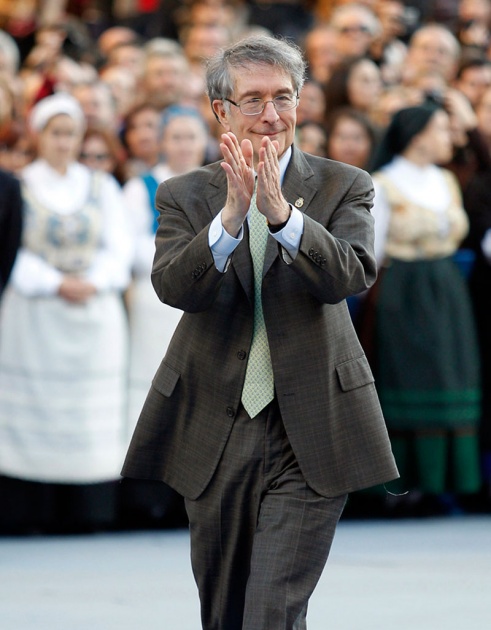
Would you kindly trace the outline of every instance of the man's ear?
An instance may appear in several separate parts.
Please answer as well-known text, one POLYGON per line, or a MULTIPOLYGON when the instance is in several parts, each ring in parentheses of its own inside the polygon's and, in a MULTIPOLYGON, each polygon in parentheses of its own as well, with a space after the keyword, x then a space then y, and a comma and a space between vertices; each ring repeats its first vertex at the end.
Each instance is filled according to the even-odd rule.
POLYGON ((229 130, 228 116, 223 100, 217 99, 212 102, 212 108, 216 118, 219 123, 224 126, 227 131, 229 130))

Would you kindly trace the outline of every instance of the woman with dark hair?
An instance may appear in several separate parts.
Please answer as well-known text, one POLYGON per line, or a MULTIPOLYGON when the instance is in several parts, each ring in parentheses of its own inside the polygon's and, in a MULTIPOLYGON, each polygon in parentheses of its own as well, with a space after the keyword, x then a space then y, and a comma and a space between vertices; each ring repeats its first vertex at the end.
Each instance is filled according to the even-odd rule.
POLYGON ((125 164, 126 156, 125 150, 117 135, 114 134, 111 130, 100 128, 89 127, 85 132, 82 142, 79 158, 80 162, 92 170, 101 170, 111 175, 113 175, 120 185, 124 184, 126 180, 125 164))
POLYGON ((145 102, 134 107, 127 115, 124 121, 122 136, 123 143, 128 152, 127 163, 127 179, 147 172, 157 165, 161 156, 162 117, 161 110, 151 103, 145 102))
POLYGON ((458 494, 476 493, 480 486, 477 428, 481 395, 478 351, 474 321, 466 280, 452 258, 468 230, 468 220, 462 205, 460 190, 454 175, 435 165, 449 160, 452 150, 449 116, 437 103, 426 103, 420 106, 405 108, 395 114, 378 149, 373 177, 375 185, 375 250, 382 267, 376 287, 373 291, 373 329, 365 341, 370 340, 373 348, 373 363, 378 391, 401 475, 400 489, 413 491, 399 498, 399 503, 417 505, 420 514, 443 510, 443 503, 458 494))
POLYGON ((368 169, 372 157, 376 142, 375 130, 369 119, 361 112, 351 107, 343 107, 334 111, 327 121, 327 157, 339 161, 364 169, 368 169))
POLYGON ((382 82, 380 70, 371 59, 364 57, 358 57, 347 61, 337 67, 333 72, 325 88, 325 109, 326 121, 338 108, 349 106, 370 116, 375 109, 379 98, 382 92, 382 82))

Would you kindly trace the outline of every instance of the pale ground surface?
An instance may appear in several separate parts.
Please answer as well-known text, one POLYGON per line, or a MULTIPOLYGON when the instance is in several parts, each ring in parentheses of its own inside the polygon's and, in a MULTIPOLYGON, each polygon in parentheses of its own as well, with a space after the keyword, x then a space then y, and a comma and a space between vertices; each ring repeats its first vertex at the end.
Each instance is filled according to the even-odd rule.
MULTIPOLYGON (((491 516, 475 517, 467 516, 425 520, 387 521, 342 521, 339 527, 328 564, 310 604, 308 630, 491 630, 491 516)), ((197 596, 189 563, 189 539, 186 530, 111 534, 62 537, 0 538, 0 630, 200 630, 197 596)))

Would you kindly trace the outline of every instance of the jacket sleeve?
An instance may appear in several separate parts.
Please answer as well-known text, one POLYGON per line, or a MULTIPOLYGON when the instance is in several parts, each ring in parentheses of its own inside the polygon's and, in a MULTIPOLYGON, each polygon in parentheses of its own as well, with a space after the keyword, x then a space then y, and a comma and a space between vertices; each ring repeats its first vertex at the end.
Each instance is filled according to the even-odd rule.
POLYGON ((156 205, 160 213, 158 229, 156 235, 156 250, 152 272, 152 282, 155 290, 161 301, 186 312, 197 312, 206 310, 212 305, 225 275, 216 269, 208 240, 208 234, 211 218, 204 201, 191 191, 186 197, 186 206, 193 207, 192 212, 188 212, 175 200, 167 181, 160 184, 156 197, 156 205))
MULTIPOLYGON (((369 288, 376 279, 376 261, 374 251, 374 221, 370 212, 374 196, 372 180, 366 172, 353 169, 353 179, 333 209, 317 217, 305 215, 304 231, 298 255, 290 266, 292 270, 301 276, 309 291, 322 303, 338 303, 347 297, 361 292, 369 288)), ((329 191, 321 193, 327 195, 329 191)))

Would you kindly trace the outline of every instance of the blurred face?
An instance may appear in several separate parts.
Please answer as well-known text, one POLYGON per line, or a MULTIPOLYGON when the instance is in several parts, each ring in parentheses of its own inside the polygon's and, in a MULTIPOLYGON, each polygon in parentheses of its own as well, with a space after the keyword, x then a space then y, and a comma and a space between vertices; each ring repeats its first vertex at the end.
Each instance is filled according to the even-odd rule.
POLYGON ((126 142, 132 156, 136 158, 151 162, 157 159, 160 149, 159 144, 161 119, 159 113, 152 109, 145 109, 134 114, 128 124, 125 136, 126 142))
POLYGON ((110 92, 105 85, 99 85, 95 86, 79 86, 74 89, 73 94, 79 102, 84 112, 88 125, 95 126, 108 126, 113 128, 115 123, 115 109, 111 100, 111 96, 110 92))
POLYGON ((78 155, 81 139, 81 131, 78 125, 70 116, 64 114, 60 114, 51 118, 38 137, 38 156, 44 159, 55 169, 63 172, 71 162, 75 160, 78 155))
POLYGON ((116 105, 117 112, 120 117, 124 117, 135 103, 137 82, 135 76, 124 69, 115 66, 109 68, 101 74, 102 81, 108 85, 110 89, 116 105))
POLYGON ((491 140, 491 88, 488 88, 484 94, 478 106, 476 111, 478 119, 478 125, 479 129, 484 136, 489 140, 491 140))
POLYGON ((178 57, 170 57, 152 56, 147 60, 144 78, 144 86, 148 99, 157 106, 162 108, 170 104, 179 102, 184 90, 187 77, 187 68, 186 61, 178 57))
POLYGON ((367 59, 356 64, 353 68, 348 78, 347 87, 349 100, 353 107, 362 111, 368 111, 374 107, 378 100, 381 94, 382 86, 380 71, 374 62, 367 59))
POLYGON ((326 82, 329 78, 333 69, 339 61, 339 56, 337 48, 337 40, 338 34, 334 29, 326 28, 320 28, 312 31, 306 38, 306 54, 309 64, 309 69, 312 76, 318 81, 322 83, 326 82))
POLYGON ((358 121, 348 118, 340 118, 337 122, 329 137, 328 146, 328 157, 360 168, 366 168, 372 147, 370 137, 366 130, 358 121))
POLYGON ((491 86, 491 64, 490 66, 476 67, 471 67, 464 71, 458 81, 456 86, 469 100, 473 107, 477 105, 487 88, 491 86))
POLYGON ((449 162, 452 156, 453 150, 450 122, 448 114, 442 110, 438 110, 431 118, 426 126, 410 143, 410 147, 416 145, 428 164, 443 164, 449 162))
POLYGON ((307 124, 297 128, 297 133, 296 144, 302 151, 322 157, 326 157, 326 134, 323 128, 317 124, 307 124))
POLYGON ((102 170, 109 173, 112 173, 115 167, 115 162, 103 137, 97 136, 90 136, 83 141, 79 161, 88 167, 94 170, 102 170))
POLYGON ((188 35, 185 46, 185 52, 187 57, 190 62, 201 63, 215 55, 218 50, 226 46, 228 41, 228 32, 226 28, 218 25, 209 25, 199 24, 192 27, 188 35))
POLYGON ((414 35, 408 50, 408 55, 407 60, 417 73, 431 72, 436 71, 447 79, 452 78, 456 67, 456 51, 450 34, 436 29, 428 29, 414 35))
MULTIPOLYGON (((281 112, 277 112, 272 102, 267 103, 262 113, 255 115, 244 115, 237 106, 221 100, 215 100, 213 106, 225 130, 233 132, 240 142, 244 139, 250 139, 254 150, 254 158, 256 162, 263 137, 268 136, 271 140, 279 142, 279 158, 292 144, 294 139, 296 119, 296 108, 281 112)), ((230 99, 237 103, 241 103, 253 99, 262 99, 268 102, 278 96, 295 94, 291 77, 281 70, 269 65, 252 65, 235 73, 234 89, 230 99)))
POLYGON ((460 19, 465 22, 465 21, 474 20, 486 24, 491 16, 491 5, 488 0, 461 0, 458 9, 460 19))
POLYGON ((110 64, 124 69, 130 72, 130 74, 136 78, 140 78, 142 76, 144 67, 144 52, 140 47, 129 44, 119 46, 110 53, 109 60, 110 64))
POLYGON ((333 24, 338 34, 337 43, 338 51, 343 58, 361 56, 365 54, 373 41, 372 26, 365 11, 359 11, 355 9, 337 17, 333 24))
POLYGON ((164 130, 162 142, 162 150, 166 162, 175 173, 184 173, 189 171, 202 165, 203 163, 207 141, 207 135, 202 122, 192 116, 177 116, 169 121, 164 130))
POLYGON ((386 41, 391 41, 404 35, 406 31, 404 20, 405 7, 403 2, 390 1, 388 2, 379 2, 376 8, 377 16, 381 23, 384 39, 386 41))
POLYGON ((12 146, 0 145, 0 167, 8 171, 15 173, 20 173, 23 168, 33 160, 35 156, 30 137, 26 135, 21 135, 18 139, 12 146))
POLYGON ((316 83, 307 81, 303 86, 297 110, 297 123, 304 121, 317 122, 321 122, 323 119, 325 111, 325 97, 322 88, 316 83))

